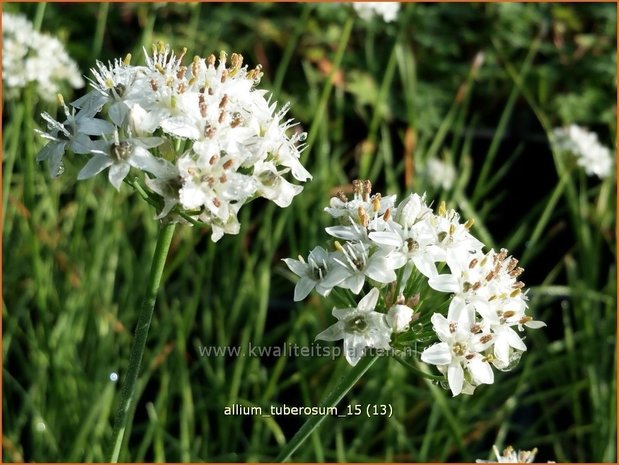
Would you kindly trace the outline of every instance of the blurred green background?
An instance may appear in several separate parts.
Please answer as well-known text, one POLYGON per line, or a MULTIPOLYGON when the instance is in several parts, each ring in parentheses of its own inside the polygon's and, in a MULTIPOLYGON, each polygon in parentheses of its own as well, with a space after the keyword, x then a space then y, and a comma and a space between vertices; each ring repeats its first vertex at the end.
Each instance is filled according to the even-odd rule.
MULTIPOLYGON (((616 178, 588 178, 568 159, 551 150, 547 134, 553 127, 576 122, 597 132, 605 146, 616 146, 616 4, 403 4, 397 22, 363 21, 345 4, 160 3, 156 4, 10 4, 3 11, 22 13, 62 40, 86 76, 93 64, 133 53, 133 64, 143 60, 142 47, 159 40, 202 56, 221 50, 241 52, 249 65, 263 64, 262 88, 269 89, 280 106, 290 100, 291 114, 309 134, 303 161, 314 177, 287 210, 257 200, 240 211, 241 233, 212 244, 208 232, 183 226, 176 230, 147 346, 134 423, 120 461, 272 461, 305 419, 301 417, 225 417, 224 406, 317 405, 341 374, 350 369, 344 359, 297 357, 200 357, 200 346, 308 344, 332 322, 330 301, 313 296, 298 304, 291 301, 295 281, 280 258, 302 254, 325 242, 329 216, 322 211, 331 194, 357 177, 370 178, 378 190, 387 193, 427 192, 435 206, 442 200, 476 222, 472 231, 490 247, 507 247, 524 265, 532 313, 549 327, 527 334, 528 351, 515 371, 497 374, 495 384, 480 387, 473 397, 455 397, 390 359, 380 359, 339 405, 391 404, 394 416, 329 418, 292 457, 293 461, 469 461, 488 457, 492 445, 538 450, 538 461, 616 462, 616 178), (424 170, 432 158, 453 164, 458 176, 449 190, 432 185, 424 170)), ((19 100, 3 100, 3 461, 107 461, 113 417, 157 232, 153 210, 125 187, 118 194, 103 177, 77 183, 74 178, 82 163, 67 164, 64 175, 52 181, 44 165, 27 174, 43 141, 33 135, 33 127, 43 127, 40 111, 57 112, 56 108, 25 93, 19 100)))

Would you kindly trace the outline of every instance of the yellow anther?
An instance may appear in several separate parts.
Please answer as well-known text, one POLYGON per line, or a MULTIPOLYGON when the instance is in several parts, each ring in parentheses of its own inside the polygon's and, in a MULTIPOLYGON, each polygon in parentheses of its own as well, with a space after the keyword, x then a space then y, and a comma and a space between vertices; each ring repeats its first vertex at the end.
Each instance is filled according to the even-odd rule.
POLYGON ((131 53, 127 53, 127 54, 123 60, 123 64, 127 66, 130 65, 131 60, 132 56, 131 53))

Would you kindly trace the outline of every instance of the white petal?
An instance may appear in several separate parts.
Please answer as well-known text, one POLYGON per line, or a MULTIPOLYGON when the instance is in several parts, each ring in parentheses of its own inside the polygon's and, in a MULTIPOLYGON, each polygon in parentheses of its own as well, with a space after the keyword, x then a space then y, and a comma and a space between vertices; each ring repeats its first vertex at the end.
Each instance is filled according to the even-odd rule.
POLYGON ((365 282, 365 277, 362 273, 357 273, 349 277, 340 283, 339 282, 339 287, 348 288, 353 294, 357 295, 361 290, 365 282))
POLYGON ((459 363, 453 363, 449 365, 447 372, 448 383, 454 397, 460 394, 462 390, 464 382, 464 373, 462 367, 459 363))
POLYGON ((476 357, 471 360, 468 365, 468 369, 471 374, 473 378, 477 383, 486 384, 492 384, 494 381, 494 374, 492 369, 489 363, 483 362, 481 358, 476 357))
POLYGON ((303 276, 307 275, 308 269, 308 265, 298 260, 290 258, 285 258, 283 260, 292 272, 299 276, 303 276))
POLYGON ((343 323, 338 322, 328 328, 320 333, 315 337, 315 340, 335 341, 344 338, 343 323))
POLYGON ((106 168, 113 164, 113 160, 108 156, 100 154, 94 154, 89 160, 86 164, 78 174, 77 179, 80 180, 86 179, 96 175, 106 168))
POLYGON ((311 291, 315 286, 316 282, 305 276, 299 280, 299 281, 295 287, 294 294, 294 301, 300 301, 304 299, 311 291))
POLYGON ((194 140, 198 139, 200 137, 200 133, 194 123, 188 118, 180 116, 172 117, 166 119, 161 122, 160 126, 165 132, 182 138, 186 138, 194 140))
POLYGON ((330 235, 337 238, 350 241, 359 239, 360 233, 352 226, 334 226, 325 228, 325 231, 330 235))
POLYGON ((443 274, 429 278, 428 283, 432 288, 438 291, 448 293, 455 293, 461 291, 460 286, 457 279, 454 275, 448 274, 443 274))
POLYGON ((132 154, 127 161, 132 166, 141 170, 146 171, 158 177, 165 177, 169 175, 171 170, 171 163, 168 167, 164 159, 154 157, 149 151, 136 145, 132 154))
POLYGON ((421 359, 423 362, 435 365, 445 365, 451 363, 452 357, 451 352, 447 343, 443 342, 432 345, 423 351, 421 355, 421 359))
POLYGON ((375 260, 370 259, 370 262, 365 272, 368 277, 380 283, 390 283, 396 280, 397 276, 393 268, 391 268, 386 264, 386 260, 383 259, 375 260))
POLYGON ((78 128, 80 133, 88 135, 99 136, 105 134, 109 134, 113 133, 115 128, 114 125, 107 121, 101 119, 95 118, 85 118, 78 121, 78 128))
POLYGON ((432 325, 434 330, 442 341, 446 340, 450 338, 452 334, 449 327, 450 323, 442 314, 438 313, 434 313, 431 318, 432 325))
POLYGON ((528 350, 526 346, 518 334, 511 328, 507 326, 504 330, 507 336, 507 339, 511 347, 524 351, 528 350))
POLYGON ((544 322, 536 320, 532 320, 534 321, 530 321, 524 324, 526 327, 534 329, 537 329, 548 326, 544 322))
POLYGON ((398 233, 392 232, 375 232, 377 231, 369 233, 369 238, 374 242, 381 245, 385 245, 395 247, 399 247, 404 243, 401 237, 398 233))
POLYGON ((129 110, 128 106, 123 102, 115 102, 110 106, 108 110, 108 114, 113 123, 120 127, 123 125, 124 120, 128 114, 129 110))
POLYGON ((379 295, 379 291, 377 288, 373 288, 367 295, 363 297, 358 304, 357 308, 361 311, 366 312, 372 311, 376 306, 378 299, 379 295))
POLYGON ((109 180, 114 187, 119 190, 122 182, 128 174, 130 170, 130 165, 127 163, 116 163, 111 165, 108 176, 109 180))

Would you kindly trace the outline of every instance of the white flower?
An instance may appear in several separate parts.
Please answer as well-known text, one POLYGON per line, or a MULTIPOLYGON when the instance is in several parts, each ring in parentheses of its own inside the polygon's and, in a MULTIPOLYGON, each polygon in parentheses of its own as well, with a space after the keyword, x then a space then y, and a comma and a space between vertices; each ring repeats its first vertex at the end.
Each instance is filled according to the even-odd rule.
POLYGON ((96 175, 105 169, 109 167, 108 180, 118 191, 122 182, 128 174, 131 167, 153 174, 157 177, 167 177, 176 171, 172 164, 162 159, 154 157, 147 149, 156 147, 164 141, 159 137, 143 138, 128 138, 120 140, 116 131, 113 142, 104 141, 98 141, 95 148, 91 150, 92 156, 88 162, 78 174, 77 179, 84 180, 96 175))
POLYGON ((441 203, 439 210, 439 215, 435 215, 429 220, 432 224, 436 235, 436 251, 438 255, 442 257, 440 261, 446 261, 449 259, 460 259, 469 255, 473 251, 481 251, 483 247, 483 243, 477 239, 469 232, 472 222, 460 223, 460 215, 454 210, 446 210, 444 203, 441 203))
POLYGON ((388 312, 386 318, 389 325, 395 333, 399 333, 407 331, 409 329, 409 325, 412 320, 414 312, 411 308, 405 305, 400 304, 396 304, 391 307, 388 312))
POLYGON ((613 160, 610 149, 600 144, 597 134, 590 131, 577 125, 573 124, 565 128, 556 128, 553 132, 552 141, 558 150, 562 151, 571 152, 576 158, 577 164, 583 168, 588 175, 595 175, 602 179, 610 176, 612 172, 613 160))
POLYGON ((395 270, 402 267, 406 262, 399 257, 380 250, 375 252, 370 255, 369 251, 363 243, 347 243, 342 246, 336 241, 336 248, 343 254, 333 260, 342 266, 346 273, 346 277, 338 286, 343 288, 350 289, 354 294, 358 294, 361 290, 365 281, 366 276, 378 283, 387 284, 396 280, 396 275, 395 270))
POLYGON ((378 16, 382 17, 383 21, 388 22, 392 22, 396 20, 400 7, 399 2, 354 2, 352 5, 354 9, 361 18, 367 21, 371 20, 373 17, 378 16))
POLYGON ((60 90, 60 86, 67 82, 72 88, 80 88, 85 85, 77 65, 68 55, 63 44, 50 35, 40 33, 34 30, 32 23, 23 16, 4 12, 2 16, 2 61, 4 92, 5 96, 16 99, 20 91, 30 83, 36 83, 38 95, 46 101, 53 101, 60 90))
POLYGON ((496 462, 477 459, 475 463, 533 463, 537 450, 535 447, 532 451, 520 450, 516 452, 511 446, 505 448, 502 454, 501 454, 496 446, 493 446, 493 450, 496 456, 497 460, 496 462))
POLYGON ((352 366, 356 365, 363 355, 365 348, 374 348, 386 350, 390 348, 391 329, 385 320, 385 315, 374 310, 378 301, 379 293, 378 289, 373 288, 364 298, 360 300, 356 308, 333 309, 332 313, 339 321, 316 336, 316 340, 335 341, 344 338, 344 350, 346 359, 352 366))
POLYGON ((457 307, 451 306, 447 318, 438 313, 433 314, 431 319, 433 327, 441 342, 426 348, 421 355, 421 360, 426 363, 437 365, 441 372, 446 372, 449 386, 454 397, 463 392, 465 381, 473 386, 481 384, 493 384, 494 376, 490 363, 481 353, 492 344, 492 335, 481 333, 479 325, 475 325, 469 309, 462 305, 457 307))
POLYGON ((144 68, 131 66, 124 61, 117 59, 106 66, 100 61, 96 61, 97 69, 90 68, 95 80, 89 80, 93 90, 71 104, 77 108, 90 109, 99 112, 104 105, 109 104, 107 111, 112 122, 118 126, 122 126, 128 113, 132 102, 139 102, 141 89, 139 85, 134 85, 137 76, 145 74, 144 68))
POLYGON ((301 257, 297 260, 289 258, 283 259, 289 269, 301 278, 295 287, 294 296, 294 300, 298 301, 302 300, 315 288, 320 295, 327 296, 336 285, 346 278, 347 274, 345 269, 335 264, 332 256, 326 250, 317 245, 309 254, 307 262, 301 257))
POLYGON ((441 188, 445 190, 448 190, 452 188, 456 178, 456 173, 455 168, 451 164, 435 158, 431 158, 427 163, 424 172, 431 186, 435 188, 441 188))
POLYGON ((330 199, 330 205, 324 209, 333 217, 341 219, 342 223, 348 227, 351 218, 354 223, 362 223, 386 214, 387 211, 393 209, 396 197, 395 195, 384 197, 379 194, 371 195, 372 186, 370 181, 365 181, 355 180, 353 183, 353 199, 349 200, 344 193, 340 192, 335 196, 330 199))
POLYGON ((62 170, 62 158, 66 150, 79 154, 88 154, 94 146, 89 136, 102 136, 113 132, 114 126, 108 122, 94 117, 94 112, 82 111, 76 112, 74 108, 70 109, 62 101, 66 119, 63 124, 57 121, 46 112, 41 115, 48 124, 48 132, 34 129, 40 136, 50 141, 37 155, 38 162, 47 160, 51 176, 56 177, 62 170))

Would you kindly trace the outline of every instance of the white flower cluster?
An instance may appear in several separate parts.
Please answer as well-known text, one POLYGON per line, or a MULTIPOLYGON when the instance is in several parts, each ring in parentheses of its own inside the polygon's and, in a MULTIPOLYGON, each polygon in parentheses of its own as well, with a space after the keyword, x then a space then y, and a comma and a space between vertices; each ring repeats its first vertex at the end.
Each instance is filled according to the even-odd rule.
POLYGON ((395 21, 399 12, 400 6, 400 2, 353 2, 352 5, 357 14, 365 21, 369 21, 378 16, 382 17, 383 21, 387 22, 391 22, 395 21))
POLYGON ((342 224, 325 229, 335 239, 335 250, 328 251, 320 247, 313 249, 306 260, 283 259, 288 267, 301 278, 295 288, 295 300, 304 299, 314 287, 320 295, 326 296, 336 287, 358 296, 367 282, 370 289, 355 308, 334 309, 333 314, 339 321, 316 338, 332 341, 344 338, 346 359, 354 366, 363 355, 366 348, 383 349, 393 348, 393 336, 410 330, 409 324, 425 314, 413 310, 419 302, 419 292, 441 293, 445 308, 450 295, 447 315, 437 312, 435 306, 424 315, 433 332, 432 346, 421 340, 417 341, 424 347, 420 360, 435 365, 445 377, 454 396, 463 393, 471 394, 477 385, 494 383, 493 368, 509 370, 516 364, 526 347, 519 333, 525 327, 538 328, 546 325, 525 314, 528 299, 518 278, 523 270, 506 250, 482 252, 483 244, 469 232, 472 222, 461 223, 459 215, 441 204, 437 215, 426 205, 425 198, 413 193, 396 206, 396 196, 382 197, 379 193, 372 195, 370 181, 355 181, 353 185, 354 197, 350 201, 343 193, 333 198, 325 210, 342 224))
POLYGON ((105 65, 99 61, 93 70, 92 91, 68 106, 64 105, 66 119, 62 124, 47 114, 42 115, 48 123, 48 132, 39 132, 49 142, 38 155, 38 161, 48 160, 52 177, 62 170, 62 158, 65 150, 91 156, 78 175, 78 180, 87 179, 109 168, 108 179, 117 190, 132 168, 147 173, 142 188, 162 208, 157 218, 205 223, 212 228, 212 240, 217 241, 225 234, 237 234, 240 226, 236 215, 242 205, 256 197, 264 197, 285 208, 303 188, 286 180, 284 176, 289 172, 299 182, 312 178, 300 162, 301 143, 307 135, 298 131, 289 137, 288 132, 295 124, 285 117, 289 106, 279 109, 266 96, 267 91, 256 88, 261 76, 260 67, 248 70, 240 54, 232 53, 229 63, 223 51, 217 61, 214 55, 203 58, 196 56, 187 67, 182 64, 186 49, 177 57, 166 44, 158 43, 153 49, 144 66, 129 65, 130 57, 105 65))
POLYGON ((576 158, 577 164, 584 169, 588 176, 597 175, 601 180, 611 175, 613 163, 612 155, 610 150, 599 142, 597 134, 577 125, 573 124, 567 127, 554 129, 553 134, 553 142, 558 150, 572 153, 576 158))
POLYGON ((62 84, 68 82, 72 88, 80 88, 84 86, 84 81, 77 65, 68 55, 63 44, 55 37, 35 31, 31 22, 21 15, 2 12, 2 63, 3 87, 4 95, 9 98, 17 98, 21 90, 31 83, 36 83, 38 94, 44 100, 53 101, 62 84))
MULTIPOLYGON (((530 451, 522 450, 516 451, 510 446, 505 448, 502 454, 501 454, 496 446, 493 446, 493 450, 496 456, 497 460, 496 462, 477 459, 475 463, 533 463, 537 450, 536 448, 530 451)), ((553 461, 548 463, 554 463, 553 461)))

